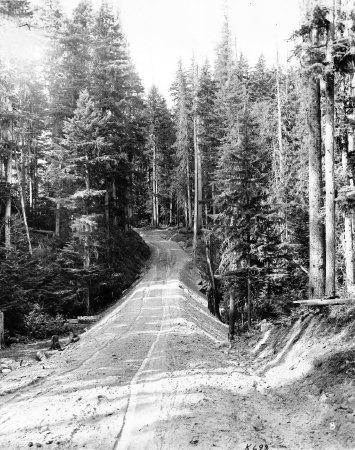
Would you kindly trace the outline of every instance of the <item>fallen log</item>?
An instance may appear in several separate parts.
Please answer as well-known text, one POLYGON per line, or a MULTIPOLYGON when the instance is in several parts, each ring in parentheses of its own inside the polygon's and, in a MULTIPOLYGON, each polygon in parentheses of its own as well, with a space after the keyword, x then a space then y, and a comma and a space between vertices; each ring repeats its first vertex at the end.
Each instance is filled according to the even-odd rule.
POLYGON ((293 301, 294 304, 296 304, 308 306, 322 306, 337 305, 346 304, 350 303, 355 302, 355 299, 351 298, 337 298, 333 299, 313 299, 303 300, 293 301))
POLYGON ((77 319, 69 319, 66 321, 70 324, 78 324, 79 322, 79 320, 77 319))
POLYGON ((29 231, 36 233, 50 235, 48 236, 52 236, 54 235, 54 231, 48 230, 34 229, 36 228, 29 228, 29 231))
POLYGON ((95 322, 100 318, 97 316, 78 316, 77 320, 78 318, 79 323, 91 323, 95 322))

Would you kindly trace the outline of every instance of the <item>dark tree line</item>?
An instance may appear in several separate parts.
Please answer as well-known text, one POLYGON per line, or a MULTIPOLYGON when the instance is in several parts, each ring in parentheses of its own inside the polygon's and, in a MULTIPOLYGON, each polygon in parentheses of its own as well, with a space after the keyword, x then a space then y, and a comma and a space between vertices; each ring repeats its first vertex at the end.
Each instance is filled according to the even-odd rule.
MULTIPOLYGON (((288 311, 292 300, 303 298, 321 298, 352 294, 354 287, 353 237, 354 161, 354 14, 349 1, 328 2, 305 1, 303 7, 303 25, 293 36, 295 50, 290 67, 268 67, 263 56, 251 67, 244 55, 235 53, 232 34, 226 17, 213 63, 198 64, 193 58, 187 69, 180 60, 171 88, 172 108, 154 85, 146 95, 131 60, 119 19, 105 3, 95 13, 89 0, 81 1, 70 18, 66 17, 57 0, 45 0, 34 10, 26 0, 7 1, 1 0, 0 15, 17 26, 27 25, 26 34, 39 29, 46 43, 45 59, 35 64, 0 60, 0 138, 1 292, 0 309, 27 314, 34 305, 51 314, 72 314, 76 311, 97 308, 112 300, 126 284, 125 256, 140 244, 131 227, 141 225, 185 227, 193 233, 193 251, 207 280, 209 308, 219 318, 222 310, 236 309, 242 322, 250 326, 253 318, 274 316, 288 311), (33 270, 40 274, 38 283, 31 276, 33 270)), ((148 251, 142 246, 142 254, 133 262, 132 275, 148 251)))

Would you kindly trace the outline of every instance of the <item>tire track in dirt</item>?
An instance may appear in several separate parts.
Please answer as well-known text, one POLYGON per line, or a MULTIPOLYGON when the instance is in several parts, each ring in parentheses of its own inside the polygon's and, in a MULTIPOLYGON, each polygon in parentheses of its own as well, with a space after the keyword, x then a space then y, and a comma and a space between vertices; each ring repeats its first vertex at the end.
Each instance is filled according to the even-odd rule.
POLYGON ((44 442, 48 439, 58 442, 56 448, 72 450, 85 447, 92 450, 115 448, 174 448, 169 445, 174 414, 178 416, 181 405, 180 395, 189 397, 174 365, 189 365, 184 353, 185 344, 178 342, 191 340, 193 347, 200 348, 200 356, 214 341, 212 337, 222 336, 213 318, 206 311, 198 316, 199 307, 195 304, 193 318, 187 310, 194 300, 190 299, 181 279, 181 273, 189 259, 175 242, 161 242, 161 233, 150 232, 148 238, 154 250, 150 269, 128 297, 117 308, 85 334, 77 345, 52 360, 56 371, 40 384, 20 391, 17 399, 10 399, 7 405, 0 405, 0 447, 11 450, 23 448, 23 442, 44 442), (206 331, 203 340, 205 347, 200 346, 199 326, 206 331), (30 407, 33 414, 25 416, 25 409, 30 407), (68 368, 66 359, 70 359, 68 368), (172 346, 177 346, 172 353, 172 346), (24 424, 18 426, 20 420, 24 424))
MULTIPOLYGON (((122 425, 113 448, 113 450, 120 448, 130 448, 130 442, 134 437, 134 428, 137 424, 135 414, 140 395, 144 392, 145 385, 149 383, 147 375, 144 372, 148 364, 161 372, 166 371, 166 365, 162 362, 158 364, 152 361, 152 357, 158 346, 163 347, 163 343, 161 342, 163 330, 166 325, 166 321, 173 315, 170 311, 167 295, 162 287, 156 295, 161 297, 161 305, 163 312, 160 328, 155 340, 150 348, 148 353, 132 380, 130 384, 130 390, 129 397, 122 425)), ((156 281, 159 281, 163 286, 167 286, 167 282, 171 274, 172 269, 176 261, 176 257, 169 247, 166 251, 166 257, 165 276, 157 277, 156 281)), ((151 442, 152 436, 152 432, 150 432, 150 439, 145 436, 144 440, 144 444, 139 444, 141 448, 152 448, 153 443, 151 442)), ((161 404, 162 391, 157 395, 149 402, 156 404, 161 404)))

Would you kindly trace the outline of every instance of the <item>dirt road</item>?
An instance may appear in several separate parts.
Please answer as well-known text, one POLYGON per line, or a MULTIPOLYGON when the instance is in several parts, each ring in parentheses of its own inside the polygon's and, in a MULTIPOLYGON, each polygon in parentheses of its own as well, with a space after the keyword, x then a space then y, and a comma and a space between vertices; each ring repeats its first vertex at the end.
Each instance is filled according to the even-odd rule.
MULTIPOLYGON (((120 303, 82 337, 80 341, 49 360, 48 364, 39 363, 36 369, 32 367, 16 371, 2 379, 0 409, 0 449, 23 449, 27 448, 70 449, 82 448, 95 450, 118 449, 223 449, 268 448, 339 448, 323 446, 330 439, 326 436, 316 436, 304 427, 302 420, 292 423, 292 406, 272 391, 264 379, 251 371, 238 356, 242 349, 229 349, 226 342, 227 328, 208 314, 205 302, 194 287, 194 276, 188 256, 177 243, 164 239, 164 233, 151 231, 143 236, 152 247, 150 268, 142 279, 120 303)), ((312 402, 306 414, 316 412, 317 404, 312 402)))

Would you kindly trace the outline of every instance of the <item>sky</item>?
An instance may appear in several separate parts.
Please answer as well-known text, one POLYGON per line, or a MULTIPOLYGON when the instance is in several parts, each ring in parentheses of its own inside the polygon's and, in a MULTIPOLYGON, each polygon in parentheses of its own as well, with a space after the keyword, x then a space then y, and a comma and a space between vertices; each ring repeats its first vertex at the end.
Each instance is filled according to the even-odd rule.
MULTIPOLYGON (((286 41, 299 25, 299 0, 110 0, 115 9, 119 10, 123 29, 130 45, 132 58, 146 88, 154 84, 167 96, 176 71, 178 60, 182 59, 185 65, 189 65, 193 55, 202 63, 207 57, 213 64, 216 45, 220 39, 224 13, 228 13, 237 51, 245 54, 252 65, 263 53, 270 66, 276 61, 276 53, 278 48, 281 64, 285 65, 291 45, 286 41)), ((64 5, 69 12, 78 0, 63 0, 64 5)), ((94 3, 101 4, 101 0, 95 0, 94 3)))
MULTIPOLYGON (((237 52, 245 53, 251 65, 255 63, 261 54, 264 54, 269 65, 275 64, 277 48, 280 56, 280 64, 285 65, 291 46, 287 41, 293 31, 299 27, 299 0, 108 0, 120 14, 123 30, 129 43, 132 59, 146 89, 155 84, 165 96, 169 96, 169 89, 174 77, 179 59, 188 67, 193 56, 202 64, 207 57, 213 65, 216 46, 220 39, 224 13, 228 14, 237 52)), ((15 52, 21 52, 28 57, 35 57, 40 48, 37 40, 31 38, 31 33, 26 28, 17 31, 26 37, 14 37, 14 30, 9 45, 5 29, 0 29, 0 41, 4 42, 15 52)), ((78 4, 79 0, 62 0, 62 4, 68 13, 78 4)), ((101 0, 92 0, 96 8, 101 4, 101 0)))

